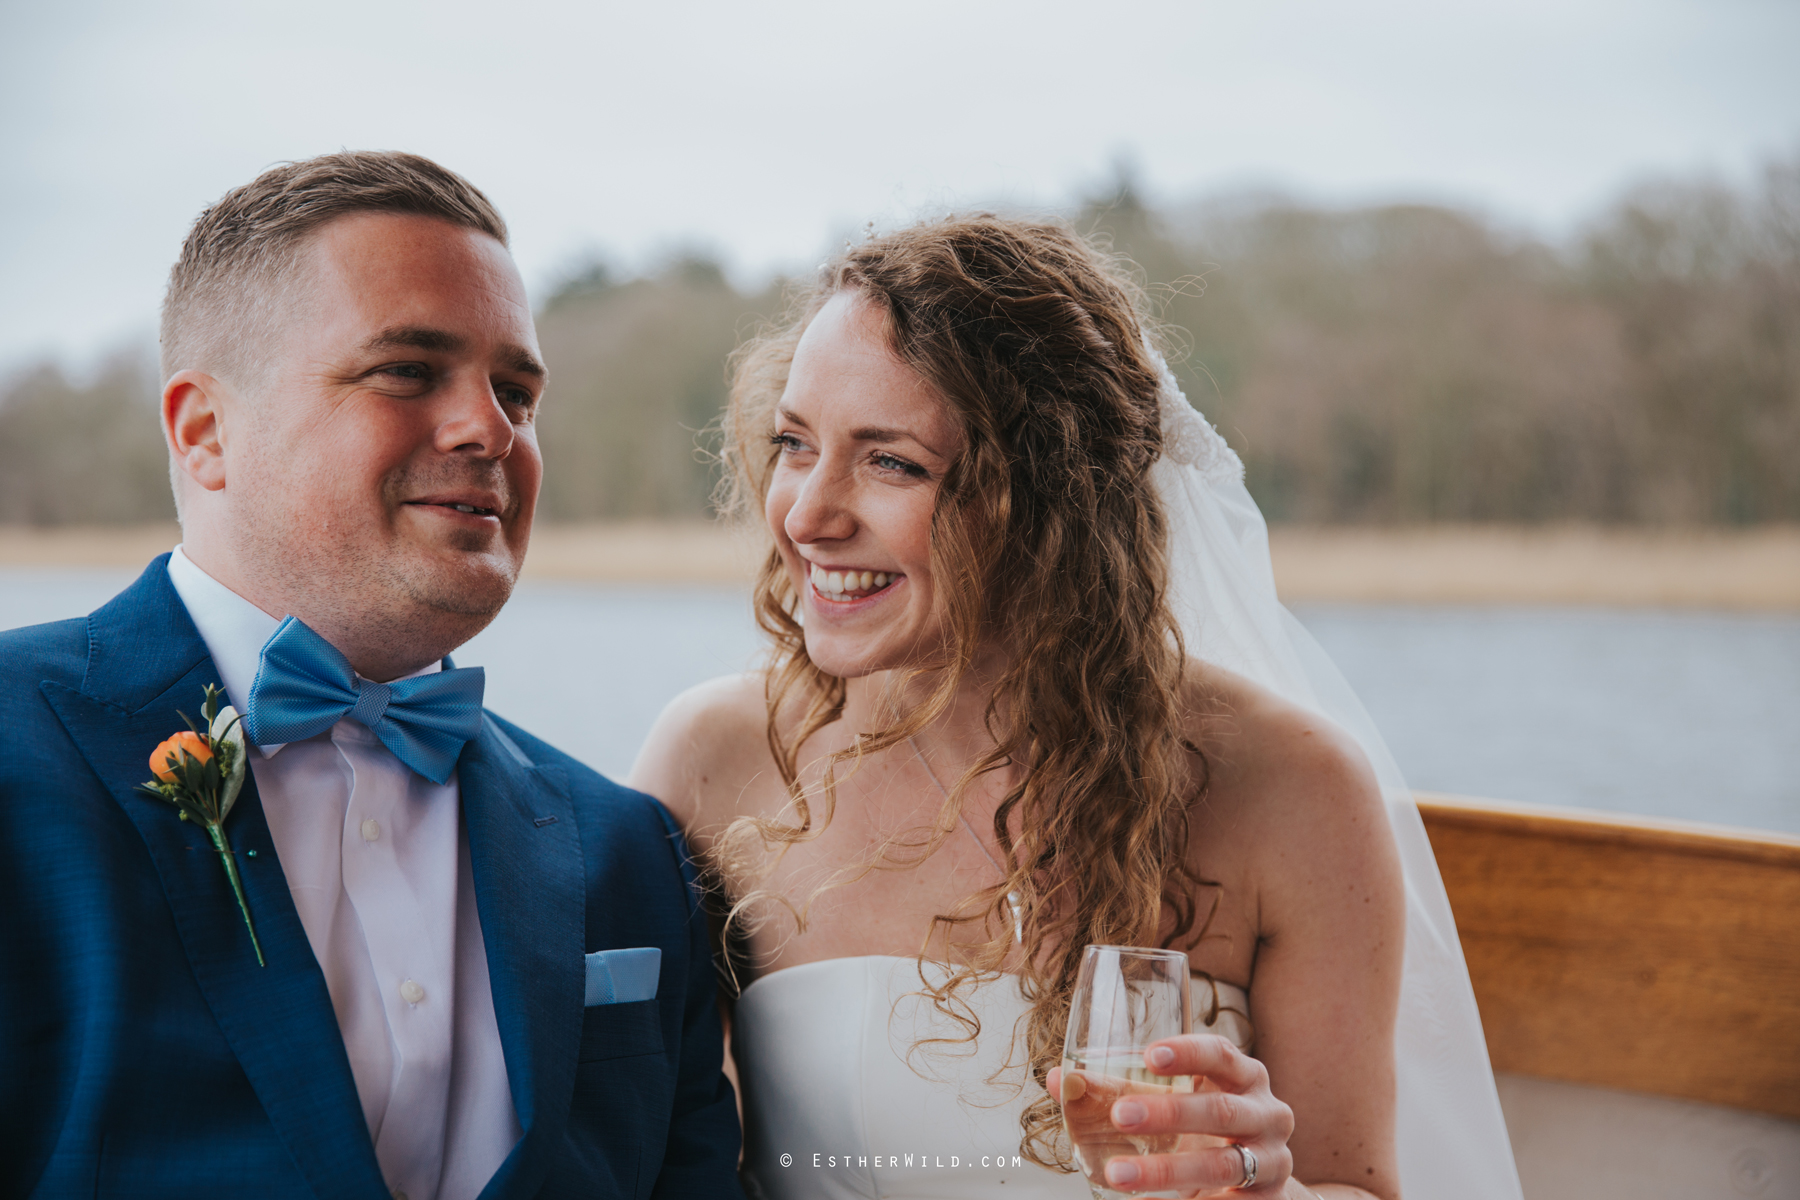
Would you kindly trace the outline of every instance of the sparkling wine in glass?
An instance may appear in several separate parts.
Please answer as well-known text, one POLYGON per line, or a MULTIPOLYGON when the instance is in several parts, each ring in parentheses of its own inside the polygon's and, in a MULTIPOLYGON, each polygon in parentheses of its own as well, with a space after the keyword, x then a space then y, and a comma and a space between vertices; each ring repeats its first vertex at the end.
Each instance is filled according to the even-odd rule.
POLYGON ((1118 1200, 1128 1196, 1175 1197, 1174 1191, 1123 1193, 1106 1186, 1105 1165, 1112 1157, 1171 1152, 1179 1147, 1184 1135, 1131 1136, 1119 1130, 1109 1118, 1113 1103, 1123 1096, 1193 1092, 1197 1083, 1194 1076, 1159 1076, 1145 1066, 1144 1052, 1153 1042, 1191 1032, 1191 1014, 1187 956, 1181 951, 1092 945, 1085 948, 1075 987, 1062 1062, 1061 1105, 1077 1164, 1097 1199, 1118 1200))

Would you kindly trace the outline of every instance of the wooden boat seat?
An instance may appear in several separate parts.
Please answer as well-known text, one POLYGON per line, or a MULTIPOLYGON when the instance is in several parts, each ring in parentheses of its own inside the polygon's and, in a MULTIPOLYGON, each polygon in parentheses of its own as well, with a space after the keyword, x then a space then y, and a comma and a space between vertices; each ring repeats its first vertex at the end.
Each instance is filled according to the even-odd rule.
POLYGON ((1496 1070, 1601 1087, 1659 1094, 1800 1119, 1800 836, 1421 793, 1417 798, 1452 906, 1496 1070))

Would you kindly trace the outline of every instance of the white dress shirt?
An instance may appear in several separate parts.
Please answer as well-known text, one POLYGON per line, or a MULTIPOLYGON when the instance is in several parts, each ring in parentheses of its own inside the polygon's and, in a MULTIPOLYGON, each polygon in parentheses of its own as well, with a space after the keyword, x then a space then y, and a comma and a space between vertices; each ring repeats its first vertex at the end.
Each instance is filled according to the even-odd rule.
MULTIPOLYGON (((473 1200, 520 1138, 495 1016, 456 778, 440 786, 405 767, 365 726, 346 717, 310 740, 259 748, 248 757, 275 847, 309 943, 323 971, 381 1170, 392 1194, 412 1200, 473 1200)), ((169 561, 169 578, 206 644, 233 706, 243 713, 260 661, 261 649, 280 621, 201 571, 178 547, 169 561)), ((415 674, 441 670, 435 663, 415 674)))

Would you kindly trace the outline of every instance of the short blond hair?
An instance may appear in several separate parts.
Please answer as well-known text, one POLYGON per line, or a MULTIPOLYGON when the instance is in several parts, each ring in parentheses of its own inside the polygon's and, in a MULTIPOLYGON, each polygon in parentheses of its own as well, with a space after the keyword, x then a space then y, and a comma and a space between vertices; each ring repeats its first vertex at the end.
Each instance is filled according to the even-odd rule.
POLYGON ((277 328, 284 286, 290 284, 298 253, 309 236, 333 220, 356 213, 377 212, 427 216, 484 233, 507 245, 506 225, 488 198, 464 178, 422 156, 396 151, 346 151, 276 166, 226 194, 194 221, 171 273, 163 305, 160 331, 162 379, 189 367, 233 376, 250 368, 277 328))

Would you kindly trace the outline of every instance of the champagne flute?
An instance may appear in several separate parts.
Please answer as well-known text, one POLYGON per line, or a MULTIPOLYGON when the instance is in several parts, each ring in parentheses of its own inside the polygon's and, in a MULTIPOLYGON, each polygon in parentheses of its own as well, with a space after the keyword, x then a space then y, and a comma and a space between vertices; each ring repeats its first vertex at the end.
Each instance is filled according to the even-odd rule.
POLYGON ((1062 1062, 1061 1104, 1077 1164, 1097 1200, 1121 1200, 1128 1196, 1176 1197, 1175 1191, 1124 1193, 1105 1186, 1105 1164, 1113 1157, 1171 1152, 1183 1138, 1181 1134, 1129 1135, 1114 1126, 1109 1116, 1114 1102, 1127 1095, 1186 1093, 1196 1090, 1195 1076, 1158 1076, 1145 1065, 1144 1051, 1155 1042, 1192 1031, 1187 954, 1180 951, 1098 945, 1086 946, 1073 994, 1062 1062))

